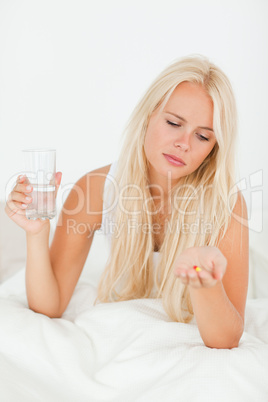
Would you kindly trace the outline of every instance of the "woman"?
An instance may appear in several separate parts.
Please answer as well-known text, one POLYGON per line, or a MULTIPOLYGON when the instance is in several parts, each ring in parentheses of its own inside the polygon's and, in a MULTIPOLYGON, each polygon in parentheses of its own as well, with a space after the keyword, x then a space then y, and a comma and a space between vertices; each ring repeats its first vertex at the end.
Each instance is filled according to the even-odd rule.
MULTIPOLYGON (((78 180, 68 197, 61 212, 52 244, 49 251, 49 221, 28 221, 25 217, 25 209, 30 201, 24 198, 28 191, 25 176, 19 179, 7 202, 6 211, 10 217, 26 231, 27 245, 26 289, 30 309, 53 317, 61 317, 69 302, 89 252, 95 230, 100 229, 105 214, 104 205, 113 195, 114 205, 108 212, 109 219, 116 225, 117 232, 111 236, 111 252, 99 284, 96 302, 120 301, 134 298, 161 297, 164 307, 171 320, 188 323, 195 317, 201 336, 206 346, 218 348, 232 348, 238 346, 244 327, 244 314, 248 282, 248 228, 239 222, 247 220, 247 209, 243 196, 235 186, 234 153, 237 131, 236 103, 230 83, 225 74, 205 57, 186 57, 175 62, 162 72, 152 84, 134 110, 126 129, 124 143, 118 159, 115 163, 90 172, 78 180), (69 229, 70 218, 78 225, 83 223, 89 229, 81 234, 69 229), (109 171, 113 171, 113 180, 107 185, 109 171), (158 263, 154 268, 153 257, 157 253, 158 263), (103 204, 104 187, 107 191, 103 204)), ((62 177, 59 172, 57 178, 58 186, 62 177)))

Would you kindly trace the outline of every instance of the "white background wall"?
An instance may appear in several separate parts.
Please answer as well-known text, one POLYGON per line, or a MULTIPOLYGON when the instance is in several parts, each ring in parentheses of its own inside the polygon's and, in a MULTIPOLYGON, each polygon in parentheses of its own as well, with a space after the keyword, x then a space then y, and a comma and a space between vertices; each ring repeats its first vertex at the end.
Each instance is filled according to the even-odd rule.
POLYGON ((57 149, 57 170, 63 172, 62 184, 73 183, 86 172, 110 163, 116 159, 121 145, 120 137, 129 116, 138 101, 155 77, 169 64, 177 58, 195 53, 204 54, 223 69, 232 83, 237 101, 239 116, 239 146, 237 179, 244 181, 241 188, 251 211, 252 190, 257 191, 258 207, 263 193, 263 203, 268 207, 267 149, 268 79, 268 0, 201 0, 171 0, 159 1, 137 0, 133 1, 115 0, 87 1, 83 0, 0 0, 0 134, 1 138, 0 159, 0 199, 5 199, 5 187, 11 176, 23 169, 21 150, 30 147, 51 147, 57 149))

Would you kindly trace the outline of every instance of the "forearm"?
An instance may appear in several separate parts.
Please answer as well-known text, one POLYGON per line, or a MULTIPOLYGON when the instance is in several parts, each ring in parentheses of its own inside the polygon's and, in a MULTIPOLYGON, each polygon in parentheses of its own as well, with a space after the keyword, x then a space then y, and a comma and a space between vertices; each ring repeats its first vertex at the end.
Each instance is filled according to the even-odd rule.
POLYGON ((237 347, 240 339, 243 333, 244 327, 242 318, 229 299, 225 291, 221 281, 219 281, 216 285, 210 288, 194 288, 189 285, 189 290, 195 316, 200 334, 206 346, 213 348, 230 348, 237 347))
POLYGON ((26 290, 29 307, 34 311, 48 316, 52 318, 54 317, 58 317, 59 306, 60 302, 58 285, 52 269, 49 253, 49 224, 47 229, 37 234, 26 234, 27 244, 26 280, 26 290))

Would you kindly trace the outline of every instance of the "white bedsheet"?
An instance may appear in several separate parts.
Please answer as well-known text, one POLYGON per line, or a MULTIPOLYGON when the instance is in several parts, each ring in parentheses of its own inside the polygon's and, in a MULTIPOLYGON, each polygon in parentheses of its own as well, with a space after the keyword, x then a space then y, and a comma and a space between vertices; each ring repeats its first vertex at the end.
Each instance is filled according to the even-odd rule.
POLYGON ((175 401, 198 402, 206 401, 221 402, 268 402, 268 299, 247 299, 245 330, 238 347, 230 350, 211 349, 204 346, 195 321, 189 324, 175 323, 170 320, 163 309, 161 302, 154 299, 137 300, 93 306, 96 292, 95 288, 87 282, 79 281, 67 310, 62 319, 51 319, 28 309, 25 290, 23 269, 0 287, 0 400, 4 402, 29 402, 33 401, 56 402, 112 401, 117 402, 171 402, 175 401))

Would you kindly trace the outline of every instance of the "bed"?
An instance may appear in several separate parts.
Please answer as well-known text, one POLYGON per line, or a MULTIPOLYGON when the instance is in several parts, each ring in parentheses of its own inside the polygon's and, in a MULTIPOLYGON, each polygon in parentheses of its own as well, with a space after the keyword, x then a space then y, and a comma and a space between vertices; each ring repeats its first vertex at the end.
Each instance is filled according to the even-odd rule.
POLYGON ((268 260, 267 256, 268 222, 266 212, 263 221, 263 230, 259 232, 250 231, 250 281, 245 316, 245 330, 238 347, 233 349, 213 349, 205 346, 200 336, 195 320, 188 324, 171 322, 158 299, 143 299, 92 306, 96 295, 96 286, 108 255, 108 245, 103 235, 96 232, 91 250, 72 298, 62 318, 54 319, 35 313, 28 308, 25 287, 25 233, 4 215, 2 202, 0 212, 0 396, 2 402, 29 402, 33 401, 56 402, 90 401, 139 402, 166 402, 181 401, 200 402, 205 401, 268 402, 268 260))

